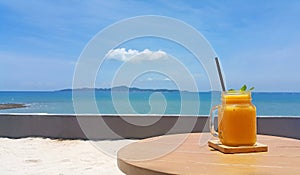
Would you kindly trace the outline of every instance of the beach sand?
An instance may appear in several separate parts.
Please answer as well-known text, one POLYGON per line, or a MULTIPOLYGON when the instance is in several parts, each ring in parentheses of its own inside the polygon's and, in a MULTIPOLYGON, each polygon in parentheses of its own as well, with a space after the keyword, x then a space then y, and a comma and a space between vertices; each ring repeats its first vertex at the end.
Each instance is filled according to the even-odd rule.
MULTIPOLYGON (((114 175, 122 175, 123 173, 117 168, 116 158, 105 154, 92 145, 89 141, 79 140, 62 140, 43 138, 24 138, 18 139, 0 138, 0 160, 1 164, 0 169, 0 174, 11 175, 38 175, 42 174, 49 175, 74 175, 72 174, 101 175, 105 174, 114 175)), ((112 143, 121 141, 95 141, 98 142, 112 143)))

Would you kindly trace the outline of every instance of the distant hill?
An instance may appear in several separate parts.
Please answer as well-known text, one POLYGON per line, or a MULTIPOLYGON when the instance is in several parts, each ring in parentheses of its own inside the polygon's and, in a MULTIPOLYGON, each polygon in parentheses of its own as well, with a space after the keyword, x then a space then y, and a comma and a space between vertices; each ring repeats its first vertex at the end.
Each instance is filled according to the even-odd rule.
POLYGON ((180 92, 179 90, 171 89, 142 89, 134 87, 120 86, 116 86, 118 87, 106 88, 88 88, 72 89, 67 89, 57 90, 60 91, 73 91, 71 90, 78 91, 107 91, 124 92, 128 91, 133 92, 146 92, 144 91, 153 92, 180 92))

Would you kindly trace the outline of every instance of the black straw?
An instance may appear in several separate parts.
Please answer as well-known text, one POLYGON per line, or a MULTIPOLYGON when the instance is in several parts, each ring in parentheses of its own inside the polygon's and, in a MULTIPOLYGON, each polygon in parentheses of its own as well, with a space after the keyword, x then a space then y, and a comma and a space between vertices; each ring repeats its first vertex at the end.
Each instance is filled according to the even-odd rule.
POLYGON ((221 82, 222 90, 225 91, 226 91, 226 90, 223 78, 221 71, 221 70, 218 58, 216 57, 215 56, 215 61, 216 63, 219 76, 220 82, 221 82))

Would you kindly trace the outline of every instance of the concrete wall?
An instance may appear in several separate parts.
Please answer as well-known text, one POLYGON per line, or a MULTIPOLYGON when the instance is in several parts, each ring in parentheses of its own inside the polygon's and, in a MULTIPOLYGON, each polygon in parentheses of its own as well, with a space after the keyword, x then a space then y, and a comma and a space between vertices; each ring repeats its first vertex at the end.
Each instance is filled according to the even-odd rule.
MULTIPOLYGON (((108 139, 131 138, 143 138, 160 135, 169 134, 188 132, 208 132, 209 130, 207 122, 208 118, 207 116, 201 116, 197 117, 193 116, 170 116, 166 115, 161 117, 154 115, 149 116, 141 115, 124 115, 120 116, 116 115, 77 115, 37 114, 0 114, 0 137, 9 137, 13 138, 30 137, 46 137, 53 138, 76 139, 108 139)), ((300 117, 258 117, 257 120, 258 133, 263 134, 281 136, 300 139, 300 117)))

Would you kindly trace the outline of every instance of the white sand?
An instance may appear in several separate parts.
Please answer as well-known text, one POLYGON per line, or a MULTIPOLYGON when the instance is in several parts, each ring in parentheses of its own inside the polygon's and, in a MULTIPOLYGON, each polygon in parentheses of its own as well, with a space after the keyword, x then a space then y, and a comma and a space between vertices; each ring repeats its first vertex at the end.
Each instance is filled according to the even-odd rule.
MULTIPOLYGON (((78 140, 58 140, 39 138, 26 138, 18 139, 0 138, 0 174, 10 175, 23 175, 27 174, 34 175, 38 175, 42 174, 49 175, 75 175, 79 174, 96 175, 116 175, 123 174, 117 167, 116 159, 101 152, 88 141, 78 140)), ((97 141, 97 143, 101 142, 105 142, 108 144, 119 142, 121 141, 97 141)))

